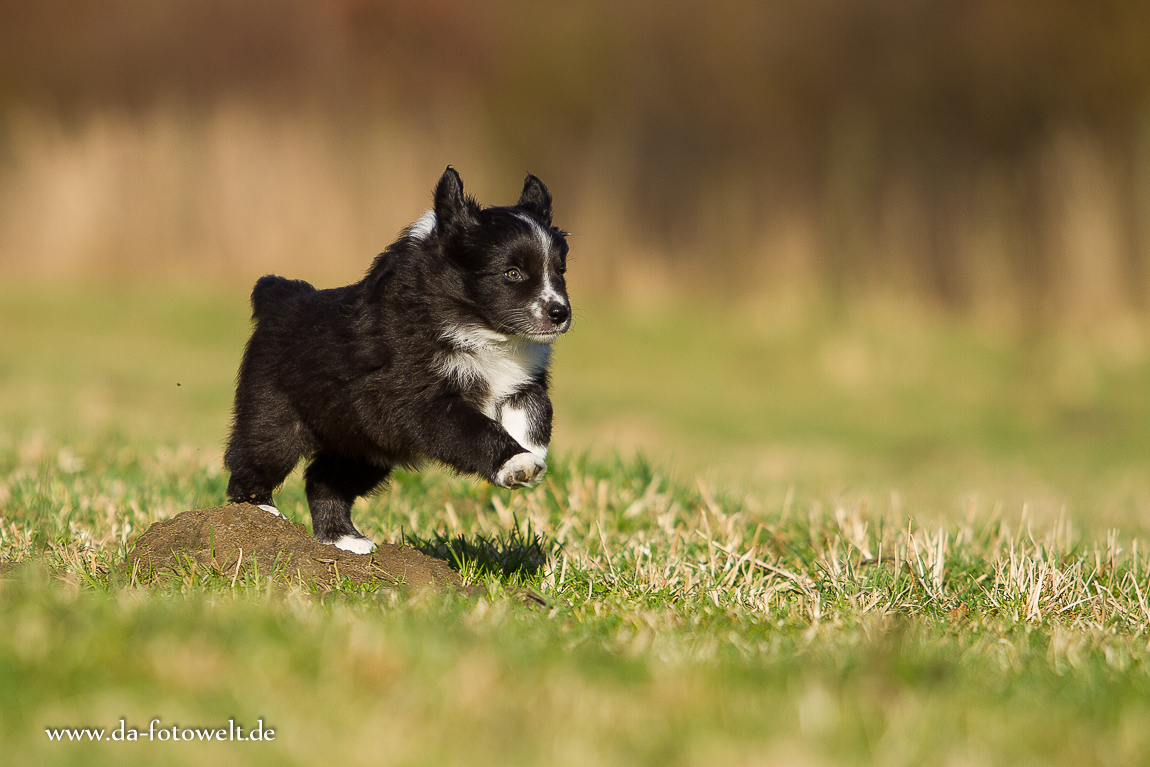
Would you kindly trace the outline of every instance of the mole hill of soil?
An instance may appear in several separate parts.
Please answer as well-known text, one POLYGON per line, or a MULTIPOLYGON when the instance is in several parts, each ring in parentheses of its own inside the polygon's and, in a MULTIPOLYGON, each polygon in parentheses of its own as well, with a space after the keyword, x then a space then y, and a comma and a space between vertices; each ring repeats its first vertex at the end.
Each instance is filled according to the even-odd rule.
POLYGON ((444 561, 430 557, 408 546, 379 543, 371 555, 354 554, 317 541, 307 534, 302 524, 294 524, 250 504, 229 504, 209 509, 188 511, 153 525, 136 539, 128 564, 137 577, 148 579, 185 572, 188 560, 230 576, 256 566, 261 576, 272 575, 289 582, 334 587, 347 580, 359 585, 378 581, 390 585, 405 584, 416 588, 453 586, 461 589, 463 580, 444 561))

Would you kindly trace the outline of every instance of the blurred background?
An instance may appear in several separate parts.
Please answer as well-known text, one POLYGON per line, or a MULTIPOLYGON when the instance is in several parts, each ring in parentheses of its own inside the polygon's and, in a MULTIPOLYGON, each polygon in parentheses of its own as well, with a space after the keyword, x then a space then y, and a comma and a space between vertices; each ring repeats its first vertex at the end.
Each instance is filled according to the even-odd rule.
POLYGON ((1101 315, 1145 311, 1150 300, 1150 6, 1140 0, 814 0, 810 2, 461 2, 442 0, 2 0, 0 18, 0 267, 8 274, 243 280, 272 269, 321 280, 351 279, 424 208, 441 168, 453 163, 482 202, 512 202, 525 171, 542 176, 555 193, 560 222, 577 236, 573 280, 583 295, 717 295, 754 300, 902 298, 1001 321, 1096 320, 1101 315))
MULTIPOLYGON (((557 364, 560 438, 570 450, 592 442, 701 452, 696 464, 727 463, 727 447, 739 445, 741 463, 782 491, 800 477, 908 477, 926 462, 966 478, 927 483, 951 493, 964 482, 981 486, 977 467, 1022 463, 1055 500, 1067 496, 1058 483, 1078 471, 1120 498, 1109 505, 1139 517, 1150 442, 1146 332, 1150 311, 1150 5, 1143 0, 913 0, 470 2, 426 0, 0 0, 0 280, 6 282, 4 322, 9 423, 34 428, 37 402, 54 402, 50 359, 119 310, 106 327, 135 339, 117 344, 84 335, 90 383, 126 403, 143 402, 121 364, 134 353, 195 357, 167 335, 149 344, 138 334, 165 327, 190 344, 197 326, 219 346, 202 434, 223 435, 232 372, 246 331, 245 294, 259 274, 275 272, 329 286, 358 279, 373 257, 428 206, 434 181, 450 162, 482 203, 513 203, 527 171, 542 177, 555 195, 556 223, 572 232, 571 290, 581 314, 557 364), (195 311, 165 315, 159 287, 199 296, 195 311), (92 304, 93 286, 139 291, 132 300, 92 304)), ((124 411, 76 407, 122 424, 124 411)), ((154 430, 163 420, 149 410, 140 420, 154 430)))

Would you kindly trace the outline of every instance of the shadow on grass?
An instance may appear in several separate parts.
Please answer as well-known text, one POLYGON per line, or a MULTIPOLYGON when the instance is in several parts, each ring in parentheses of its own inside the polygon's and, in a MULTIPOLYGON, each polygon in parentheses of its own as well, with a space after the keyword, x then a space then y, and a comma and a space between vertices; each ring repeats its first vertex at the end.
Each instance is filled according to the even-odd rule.
POLYGON ((427 538, 405 533, 404 542, 426 555, 446 561, 454 570, 461 570, 466 566, 472 567, 477 574, 489 574, 508 579, 520 576, 533 577, 542 569, 550 555, 559 549, 555 542, 528 529, 526 533, 522 533, 517 526, 506 533, 492 537, 481 535, 448 537, 438 532, 432 537, 427 538))

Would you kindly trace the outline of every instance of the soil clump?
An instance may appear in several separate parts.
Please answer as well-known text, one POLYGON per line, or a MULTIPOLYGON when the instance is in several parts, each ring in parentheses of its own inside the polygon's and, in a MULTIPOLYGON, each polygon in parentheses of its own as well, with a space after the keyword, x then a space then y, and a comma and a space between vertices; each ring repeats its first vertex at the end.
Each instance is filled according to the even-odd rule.
POLYGON ((381 544, 369 555, 354 554, 320 542, 308 535, 304 526, 273 515, 251 504, 228 504, 208 509, 187 511, 153 525, 137 538, 129 555, 128 567, 138 578, 149 579, 176 576, 186 571, 190 562, 213 569, 226 576, 235 576, 256 567, 261 577, 271 575, 281 581, 334 588, 346 580, 358 585, 378 582, 388 585, 406 585, 417 589, 452 587, 462 590, 462 579, 445 561, 430 557, 407 545, 381 544))

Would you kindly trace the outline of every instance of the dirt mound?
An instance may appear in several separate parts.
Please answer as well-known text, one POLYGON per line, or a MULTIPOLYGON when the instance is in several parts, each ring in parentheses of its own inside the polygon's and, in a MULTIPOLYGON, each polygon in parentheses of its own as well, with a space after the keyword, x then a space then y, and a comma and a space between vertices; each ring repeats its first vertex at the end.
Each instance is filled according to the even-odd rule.
POLYGON ((347 579, 358 585, 378 581, 390 584, 406 584, 417 588, 452 586, 462 588, 461 577, 443 561, 428 556, 408 546, 380 544, 371 555, 354 554, 317 541, 307 534, 302 524, 294 524, 250 504, 231 504, 208 509, 188 511, 153 525, 136 539, 127 564, 140 578, 162 577, 186 571, 187 566, 178 560, 186 558, 227 575, 242 572, 256 564, 261 575, 274 574, 285 581, 335 586, 347 579))

